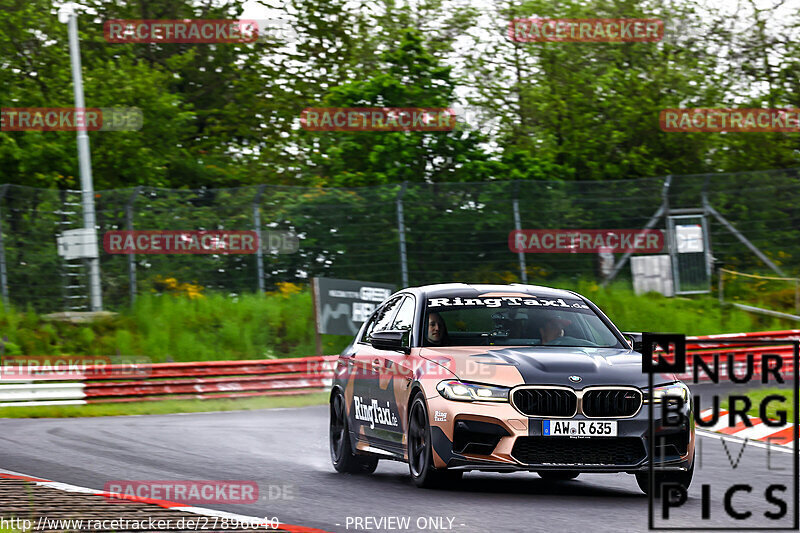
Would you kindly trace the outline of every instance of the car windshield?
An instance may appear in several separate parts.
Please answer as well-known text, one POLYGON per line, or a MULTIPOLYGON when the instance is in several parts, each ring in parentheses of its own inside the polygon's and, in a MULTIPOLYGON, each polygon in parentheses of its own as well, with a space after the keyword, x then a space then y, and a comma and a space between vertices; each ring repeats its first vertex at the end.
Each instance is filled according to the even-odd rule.
POLYGON ((478 297, 459 296, 444 298, 430 298, 427 303, 423 336, 423 346, 476 346, 499 345, 595 347, 621 347, 619 340, 600 318, 582 300, 541 297, 530 295, 478 297))

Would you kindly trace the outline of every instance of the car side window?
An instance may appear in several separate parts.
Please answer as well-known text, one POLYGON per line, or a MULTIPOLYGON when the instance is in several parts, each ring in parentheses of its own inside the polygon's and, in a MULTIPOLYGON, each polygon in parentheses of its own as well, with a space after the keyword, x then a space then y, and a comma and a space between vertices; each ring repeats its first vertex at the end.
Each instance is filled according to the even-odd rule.
POLYGON ((369 343, 369 336, 374 328, 376 322, 378 317, 378 312, 372 315, 364 329, 364 332, 359 342, 364 343, 369 343))
POLYGON ((407 296, 402 303, 398 311, 390 329, 393 330, 411 330, 413 324, 415 305, 415 301, 413 297, 407 296))
POLYGON ((398 297, 388 302, 378 310, 365 331, 365 334, 363 340, 368 343, 370 334, 374 331, 380 331, 389 329, 390 324, 398 305, 403 298, 402 297, 398 297))

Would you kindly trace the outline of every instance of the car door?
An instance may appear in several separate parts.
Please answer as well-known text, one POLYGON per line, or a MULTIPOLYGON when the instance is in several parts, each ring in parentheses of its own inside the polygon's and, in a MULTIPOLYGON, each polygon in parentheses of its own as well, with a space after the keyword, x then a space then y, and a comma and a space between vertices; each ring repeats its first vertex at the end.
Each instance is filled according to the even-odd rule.
MULTIPOLYGON (((377 386, 373 391, 374 397, 387 416, 384 430, 380 434, 381 440, 393 450, 399 453, 403 453, 403 435, 405 431, 405 420, 407 420, 407 404, 408 388, 413 379, 414 371, 411 354, 398 350, 375 350, 375 355, 379 361, 377 386)), ((416 307, 416 301, 413 295, 407 294, 400 303, 388 330, 406 332, 405 348, 410 347, 412 330, 416 307)))
POLYGON ((391 299, 377 309, 366 328, 362 337, 354 348, 353 362, 354 374, 353 399, 346 399, 352 402, 350 421, 351 427, 358 438, 373 443, 389 440, 387 434, 393 421, 392 417, 387 415, 387 406, 378 401, 379 382, 385 351, 374 348, 370 343, 371 332, 388 330, 403 299, 403 294, 391 299))

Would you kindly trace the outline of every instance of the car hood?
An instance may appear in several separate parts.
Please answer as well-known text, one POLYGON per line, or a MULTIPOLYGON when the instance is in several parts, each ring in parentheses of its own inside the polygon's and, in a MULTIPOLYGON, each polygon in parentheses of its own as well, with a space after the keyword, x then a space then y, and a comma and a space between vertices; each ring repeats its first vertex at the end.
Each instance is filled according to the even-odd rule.
MULTIPOLYGON (((642 354, 628 349, 576 347, 553 347, 464 347, 422 348, 420 356, 435 362, 451 371, 459 380, 512 387, 525 384, 564 385, 579 389, 593 385, 631 385, 643 388, 648 386, 648 375, 642 372, 642 354), (576 376, 581 379, 577 382, 570 380, 570 376, 576 376)), ((656 384, 676 380, 672 375, 658 375, 655 380, 656 384)))

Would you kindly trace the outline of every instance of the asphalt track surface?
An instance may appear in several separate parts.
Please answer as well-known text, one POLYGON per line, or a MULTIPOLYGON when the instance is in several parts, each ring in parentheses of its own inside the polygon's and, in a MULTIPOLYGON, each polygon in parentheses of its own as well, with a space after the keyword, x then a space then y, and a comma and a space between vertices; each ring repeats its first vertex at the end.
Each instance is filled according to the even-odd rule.
MULTIPOLYGON (((648 530, 648 498, 640 492, 633 476, 624 474, 582 474, 576 481, 546 482, 533 473, 497 474, 470 472, 453 490, 424 490, 416 488, 409 479, 407 465, 383 460, 374 474, 365 477, 336 474, 329 461, 326 405, 302 408, 239 412, 74 419, 0 419, 0 468, 100 490, 108 481, 121 480, 251 480, 259 483, 260 501, 249 505, 199 504, 206 507, 253 516, 277 516, 282 522, 334 531, 429 531, 480 532, 574 531, 578 532, 643 531, 648 530), (373 522, 390 517, 408 517, 409 527, 398 528, 397 522, 373 522), (277 486, 290 488, 290 493, 277 496, 277 486), (439 519, 444 527, 431 527, 432 520, 439 519)), ((794 455, 749 444, 742 450, 741 442, 727 441, 727 453, 720 439, 701 435, 698 462, 688 501, 666 521, 656 516, 656 526, 697 528, 726 526, 738 530, 748 527, 791 527, 796 507, 793 481, 794 455), (742 522, 724 518, 724 491, 735 483, 752 485, 752 493, 739 492, 732 498, 735 509, 753 511, 753 517, 742 522), (775 493, 787 502, 788 511, 782 520, 768 520, 762 513, 779 509, 764 499, 764 489, 771 484, 786 484, 786 493, 775 493), (701 520, 701 485, 710 485, 710 520, 701 520)))

